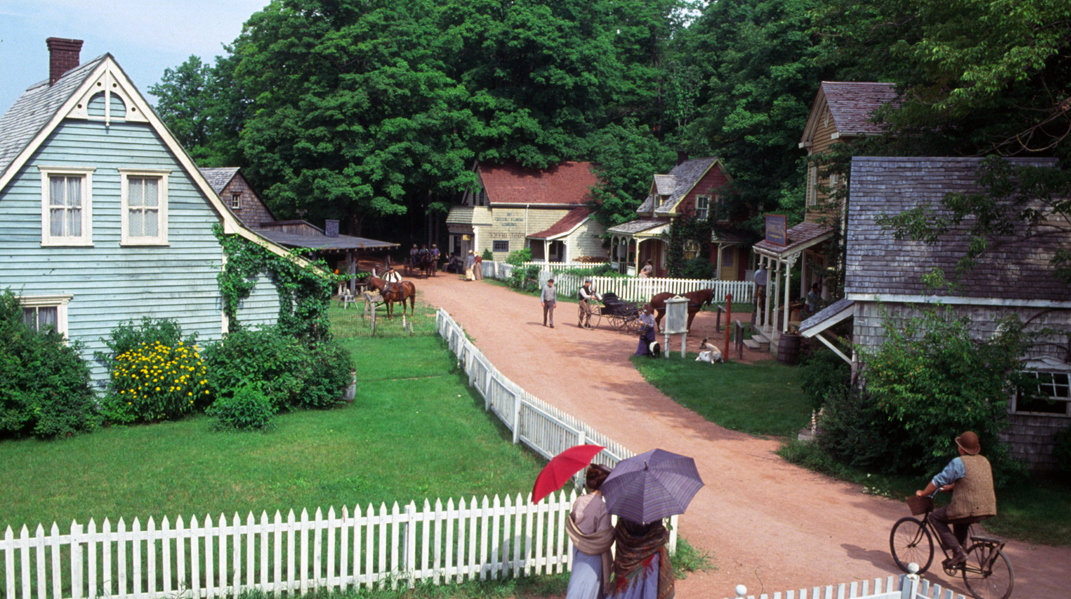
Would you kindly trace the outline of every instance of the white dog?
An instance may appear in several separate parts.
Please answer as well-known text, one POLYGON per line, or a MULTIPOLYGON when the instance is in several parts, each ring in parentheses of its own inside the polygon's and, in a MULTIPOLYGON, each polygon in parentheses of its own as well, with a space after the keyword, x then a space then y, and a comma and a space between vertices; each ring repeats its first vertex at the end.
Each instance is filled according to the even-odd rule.
POLYGON ((696 360, 713 364, 714 363, 724 363, 724 360, 720 350, 713 344, 708 342, 708 338, 704 338, 700 345, 700 352, 696 360))

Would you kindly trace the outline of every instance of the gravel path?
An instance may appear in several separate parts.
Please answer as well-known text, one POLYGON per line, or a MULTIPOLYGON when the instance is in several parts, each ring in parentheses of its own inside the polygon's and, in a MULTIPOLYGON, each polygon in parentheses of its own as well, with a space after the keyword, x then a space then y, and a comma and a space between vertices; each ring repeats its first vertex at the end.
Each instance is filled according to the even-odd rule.
MULTIPOLYGON (((628 360, 636 345, 636 337, 611 330, 605 320, 597 331, 577 328, 577 304, 558 303, 554 329, 543 327, 539 300, 484 282, 466 282, 454 275, 440 273, 435 278, 414 280, 420 301, 447 310, 502 373, 538 397, 572 414, 638 453, 655 447, 694 457, 706 484, 680 519, 681 535, 696 547, 711 554, 714 570, 691 575, 678 583, 677 597, 732 598, 734 585, 745 584, 750 595, 883 578, 898 571, 889 553, 888 538, 891 525, 908 511, 902 503, 862 493, 859 486, 837 481, 789 464, 775 454, 780 442, 722 429, 682 407, 646 383, 628 360)), ((1069 597, 1068 568, 1071 563, 1071 548, 1056 548, 1011 542, 1006 550, 1015 571, 1015 597, 1069 597)), ((703 335, 713 330, 713 314, 705 311, 695 321, 689 345, 692 352, 703 335)), ((965 594, 961 581, 931 571, 926 578, 965 594)))

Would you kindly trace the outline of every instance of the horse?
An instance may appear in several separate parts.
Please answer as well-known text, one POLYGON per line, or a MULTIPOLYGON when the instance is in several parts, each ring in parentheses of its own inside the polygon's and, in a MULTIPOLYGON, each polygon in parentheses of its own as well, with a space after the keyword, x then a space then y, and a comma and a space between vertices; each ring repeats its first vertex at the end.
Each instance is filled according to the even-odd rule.
POLYGON ((434 276, 437 269, 436 259, 430 251, 422 251, 413 258, 411 266, 419 271, 423 273, 424 277, 434 276))
MULTIPOLYGON (((687 292, 681 295, 689 300, 688 309, 687 329, 690 333, 690 328, 696 314, 701 310, 703 306, 712 304, 715 292, 714 288, 710 288, 691 292, 687 292)), ((656 330, 661 330, 661 321, 666 311, 665 301, 677 295, 670 292, 655 294, 649 302, 656 313, 656 330)))
POLYGON ((371 277, 369 277, 368 282, 370 288, 379 292, 387 306, 387 314, 389 319, 393 320, 393 302, 400 302, 402 306, 402 316, 405 317, 406 303, 408 299, 410 306, 410 318, 415 314, 415 301, 416 289, 412 282, 406 281, 402 281, 398 283, 390 283, 376 276, 374 269, 371 277))

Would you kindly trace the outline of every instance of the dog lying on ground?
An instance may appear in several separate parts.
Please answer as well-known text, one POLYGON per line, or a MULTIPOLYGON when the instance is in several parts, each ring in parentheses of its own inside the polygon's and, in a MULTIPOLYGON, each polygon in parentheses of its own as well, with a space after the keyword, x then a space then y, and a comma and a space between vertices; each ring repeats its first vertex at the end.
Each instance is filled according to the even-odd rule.
POLYGON ((704 338, 700 345, 700 352, 696 360, 713 364, 714 363, 724 363, 724 360, 720 350, 713 344, 708 342, 708 338, 704 338))

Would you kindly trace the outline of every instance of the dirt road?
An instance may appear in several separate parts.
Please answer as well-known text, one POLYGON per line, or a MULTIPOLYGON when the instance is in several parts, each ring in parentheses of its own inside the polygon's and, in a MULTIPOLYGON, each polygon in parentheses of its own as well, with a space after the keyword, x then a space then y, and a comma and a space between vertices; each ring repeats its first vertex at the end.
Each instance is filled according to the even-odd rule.
MULTIPOLYGON (((752 595, 880 578, 899 573, 889 554, 888 536, 892 524, 908 512, 903 503, 862 493, 859 486, 837 481, 787 463, 774 453, 780 443, 723 429, 684 409, 645 382, 628 360, 636 345, 636 337, 611 330, 605 322, 597 331, 577 328, 577 305, 559 302, 554 329, 543 327, 539 301, 484 282, 465 282, 456 276, 440 273, 436 278, 415 280, 419 300, 448 311, 500 371, 534 395, 578 417, 637 453, 656 447, 694 457, 706 484, 680 519, 682 537, 711 555, 715 570, 690 576, 678 584, 677 596, 686 599, 732 597, 734 585, 745 584, 752 595)), ((1069 597, 1068 568, 1071 563, 1071 548, 1056 548, 1011 542, 1006 550, 1015 571, 1015 597, 1042 598, 1069 597)), ((688 350, 694 351, 699 339, 714 329, 709 311, 696 319, 688 350)), ((925 577, 957 592, 967 593, 961 582, 930 571, 925 577)))

